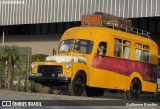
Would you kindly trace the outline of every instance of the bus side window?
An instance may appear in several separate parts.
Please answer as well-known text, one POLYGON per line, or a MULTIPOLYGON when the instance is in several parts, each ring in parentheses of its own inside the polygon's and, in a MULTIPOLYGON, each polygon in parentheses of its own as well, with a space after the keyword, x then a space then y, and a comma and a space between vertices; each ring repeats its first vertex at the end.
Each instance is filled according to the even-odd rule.
POLYGON ((121 57, 122 51, 122 45, 121 44, 122 40, 120 39, 115 38, 114 41, 114 56, 117 57, 121 57))
POLYGON ((135 56, 136 61, 142 61, 142 44, 140 44, 136 43, 135 55, 136 57, 135 56))
POLYGON ((143 45, 143 61, 145 62, 149 62, 149 46, 145 45, 143 45))
POLYGON ((144 50, 143 53, 143 61, 145 62, 149 62, 149 52, 144 50))
POLYGON ((98 46, 97 53, 99 55, 105 56, 107 49, 107 43, 105 42, 100 42, 98 46))
POLYGON ((123 58, 128 59, 130 59, 130 48, 131 42, 129 41, 124 40, 123 43, 124 44, 123 49, 123 58))

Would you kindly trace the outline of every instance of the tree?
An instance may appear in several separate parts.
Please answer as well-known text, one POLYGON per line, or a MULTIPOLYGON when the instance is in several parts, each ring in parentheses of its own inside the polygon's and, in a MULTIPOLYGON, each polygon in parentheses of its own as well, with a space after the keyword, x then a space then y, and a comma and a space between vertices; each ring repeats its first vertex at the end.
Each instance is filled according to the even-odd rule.
POLYGON ((7 65, 8 71, 8 82, 7 89, 10 89, 10 85, 11 81, 10 82, 11 78, 11 70, 19 59, 19 55, 18 48, 17 46, 5 46, 1 48, 1 56, 3 59, 3 61, 5 61, 7 65))
POLYGON ((13 71, 16 72, 14 76, 17 77, 18 81, 18 85, 17 89, 21 91, 28 91, 28 86, 29 84, 28 79, 28 75, 31 69, 30 66, 30 56, 28 55, 21 55, 18 62, 16 69, 13 71))

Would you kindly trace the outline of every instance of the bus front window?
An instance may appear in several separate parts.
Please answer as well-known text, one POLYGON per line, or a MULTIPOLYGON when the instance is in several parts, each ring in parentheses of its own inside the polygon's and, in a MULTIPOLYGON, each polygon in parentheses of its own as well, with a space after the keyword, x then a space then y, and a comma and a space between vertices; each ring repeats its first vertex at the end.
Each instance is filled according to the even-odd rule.
POLYGON ((86 54, 91 54, 93 46, 93 42, 89 40, 85 40, 79 39, 77 40, 76 40, 74 48, 74 52, 76 52, 86 54))
POLYGON ((66 40, 62 41, 59 49, 59 53, 67 52, 71 52, 73 43, 74 43, 74 40, 72 39, 68 39, 70 40, 66 40))

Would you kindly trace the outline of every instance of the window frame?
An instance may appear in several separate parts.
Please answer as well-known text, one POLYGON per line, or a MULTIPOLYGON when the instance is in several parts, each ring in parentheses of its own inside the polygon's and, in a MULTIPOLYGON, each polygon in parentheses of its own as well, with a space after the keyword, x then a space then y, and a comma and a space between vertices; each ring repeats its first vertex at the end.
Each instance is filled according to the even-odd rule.
POLYGON ((137 43, 135 43, 135 61, 138 61, 146 63, 150 63, 150 46, 145 44, 137 43), (136 49, 142 50, 141 51, 141 60, 136 60, 136 49), (147 51, 148 53, 148 61, 143 61, 145 60, 144 57, 144 51, 147 51), (142 46, 140 47, 136 46, 136 44, 140 44, 142 46), (145 48, 146 45, 147 48, 145 48))
POLYGON ((143 45, 141 43, 135 43, 135 61, 138 61, 143 62, 143 45), (136 53, 138 49, 139 51, 140 49, 141 53, 140 60, 137 60, 137 55, 139 54, 136 53), (141 45, 139 46, 137 46, 137 44, 141 45))
MULTIPOLYGON (((118 58, 122 58, 122 53, 123 55, 122 51, 123 53, 122 48, 123 43, 122 45, 123 40, 119 38, 114 38, 114 52, 113 56, 118 58), (117 55, 116 57, 115 53, 115 45, 121 46, 120 47, 120 56, 117 55), (120 42, 116 42, 116 39, 120 40, 120 42)), ((119 54, 118 52, 117 54, 119 54)))
POLYGON ((106 45, 105 49, 106 49, 104 54, 101 55, 103 56, 107 56, 107 51, 108 47, 107 49, 108 43, 106 41, 103 41, 99 42, 97 49, 97 50, 96 54, 99 55, 100 55, 98 52, 99 46, 103 43, 105 43, 105 47, 106 45))
POLYGON ((127 40, 123 40, 122 43, 123 41, 122 47, 123 51, 123 55, 122 53, 124 59, 130 59, 131 46, 131 41, 127 40), (125 52, 124 47, 128 47, 129 49, 129 55, 128 53, 129 57, 127 58, 124 57, 125 55, 124 56, 125 52), (125 44, 124 41, 129 42, 129 44, 125 44))
POLYGON ((150 63, 150 46, 149 45, 145 45, 144 43, 143 47, 143 58, 143 62, 148 63, 150 63), (148 61, 144 61, 144 51, 147 51, 148 52, 147 56, 148 54, 148 61), (145 48, 144 46, 147 46, 149 48, 145 48))
POLYGON ((66 53, 71 52, 73 48, 74 42, 76 40, 72 39, 65 39, 67 40, 62 40, 58 48, 58 54, 63 53, 65 52, 60 52, 60 49, 62 42, 69 40, 73 40, 72 46, 70 51, 64 53, 66 53))
POLYGON ((130 60, 131 56, 130 58, 131 46, 131 41, 124 39, 116 38, 114 38, 114 48, 113 53, 114 51, 113 55, 114 57, 119 58, 126 59, 130 60), (115 53, 115 45, 120 45, 120 56, 116 56, 115 53), (129 57, 127 58, 124 57, 124 53, 125 55, 124 51, 124 47, 128 47, 129 49, 129 57), (130 43, 128 44, 123 43, 126 42, 125 41, 130 43), (117 39, 120 41, 118 43, 116 40, 117 39))
MULTIPOLYGON (((74 44, 73 49, 72 51, 76 53, 89 54, 87 55, 92 54, 94 46, 94 41, 90 40, 82 39, 75 39, 74 42, 75 40, 74 44), (92 49, 90 53, 85 52, 87 53, 80 52, 77 52, 74 50, 76 45, 76 41, 78 40, 84 41, 88 41, 92 42, 92 49)), ((80 43, 80 45, 81 45, 81 44, 80 43)))

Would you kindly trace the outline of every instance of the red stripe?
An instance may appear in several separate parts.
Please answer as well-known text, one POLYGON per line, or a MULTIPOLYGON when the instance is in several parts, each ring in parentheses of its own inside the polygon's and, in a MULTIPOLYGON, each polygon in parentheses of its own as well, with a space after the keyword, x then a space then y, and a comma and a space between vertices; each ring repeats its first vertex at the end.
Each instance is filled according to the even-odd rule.
POLYGON ((143 79, 143 80, 156 83, 157 81, 157 66, 152 64, 145 63, 132 61, 130 60, 121 59, 117 58, 109 57, 95 56, 93 59, 92 63, 91 64, 92 67, 96 68, 110 71, 120 74, 127 76, 129 76, 133 73, 131 72, 139 72, 143 79))

